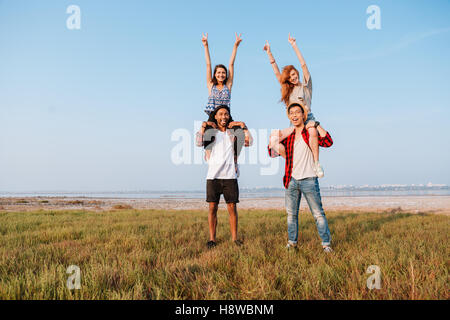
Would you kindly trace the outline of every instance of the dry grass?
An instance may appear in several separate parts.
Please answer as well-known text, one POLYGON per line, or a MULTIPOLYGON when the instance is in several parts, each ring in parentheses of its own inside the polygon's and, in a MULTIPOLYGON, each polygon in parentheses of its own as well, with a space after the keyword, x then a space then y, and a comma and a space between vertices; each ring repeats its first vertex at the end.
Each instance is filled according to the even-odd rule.
POLYGON ((0 212, 0 299, 449 299, 448 269, 449 265, 448 234, 450 217, 437 215, 394 213, 345 213, 335 212, 327 214, 333 239, 334 253, 328 256, 322 252, 315 225, 310 213, 302 212, 300 218, 300 251, 288 253, 284 248, 286 241, 286 217, 283 211, 243 210, 239 212, 239 231, 246 244, 238 248, 230 240, 227 213, 219 211, 218 246, 212 250, 206 250, 207 230, 207 213, 199 211, 127 210, 103 212, 77 211, 0 212), (366 288, 367 268, 371 265, 379 265, 382 273, 381 290, 370 290, 366 288), (69 291, 66 286, 67 277, 66 270, 72 264, 81 268, 81 290, 69 291))
POLYGON ((112 205, 112 209, 119 210, 125 210, 132 209, 134 208, 130 205, 126 204, 117 204, 113 206, 112 205))

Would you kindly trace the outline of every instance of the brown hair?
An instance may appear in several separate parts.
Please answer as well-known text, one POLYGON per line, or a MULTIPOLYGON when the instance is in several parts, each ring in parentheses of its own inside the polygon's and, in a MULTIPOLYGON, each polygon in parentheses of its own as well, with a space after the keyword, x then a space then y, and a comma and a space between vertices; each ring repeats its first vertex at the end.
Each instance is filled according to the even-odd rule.
POLYGON ((226 85, 228 78, 228 72, 226 67, 222 64, 217 64, 214 69, 212 81, 215 86, 216 84, 217 86, 218 82, 216 78, 215 74, 218 68, 223 68, 225 70, 226 76, 225 80, 223 81, 223 85, 226 85))
POLYGON ((283 101, 287 106, 289 103, 289 98, 293 90, 295 85, 294 85, 289 81, 290 77, 290 73, 294 69, 299 77, 299 73, 297 69, 292 65, 288 65, 283 68, 280 81, 281 83, 281 100, 279 101, 283 101))

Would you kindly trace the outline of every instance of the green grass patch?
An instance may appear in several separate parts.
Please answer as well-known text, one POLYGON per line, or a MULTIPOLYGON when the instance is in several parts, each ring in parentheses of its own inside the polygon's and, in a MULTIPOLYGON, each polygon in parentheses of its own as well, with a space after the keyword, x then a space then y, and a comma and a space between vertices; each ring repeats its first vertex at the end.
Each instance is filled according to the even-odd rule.
POLYGON ((350 213, 334 212, 327 214, 333 241, 334 253, 327 255, 322 252, 314 220, 309 212, 302 211, 299 218, 299 252, 288 252, 284 247, 287 241, 286 212, 274 210, 239 210, 239 235, 245 244, 238 248, 231 242, 228 221, 228 213, 219 211, 218 246, 210 251, 205 247, 208 238, 207 211, 124 210, 104 212, 66 211, 9 212, 0 215, 0 299, 449 299, 449 259, 448 238, 450 218, 442 215, 410 214, 402 212, 382 213, 350 213), (365 284, 369 275, 365 272, 371 264, 381 268, 381 289, 369 290, 365 284), (66 285, 69 275, 65 272, 70 265, 77 265, 81 271, 81 290, 69 290, 66 285))

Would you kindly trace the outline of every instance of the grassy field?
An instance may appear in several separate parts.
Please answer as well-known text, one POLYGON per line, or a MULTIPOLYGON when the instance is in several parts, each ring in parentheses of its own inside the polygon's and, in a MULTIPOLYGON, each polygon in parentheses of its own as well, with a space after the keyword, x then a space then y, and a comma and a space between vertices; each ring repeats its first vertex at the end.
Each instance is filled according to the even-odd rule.
POLYGON ((230 240, 227 212, 219 211, 218 246, 211 250, 206 250, 207 232, 207 213, 199 211, 163 211, 130 209, 105 212, 75 211, 0 212, 0 299, 449 299, 449 259, 448 238, 450 217, 441 215, 411 214, 400 212, 378 213, 327 212, 335 252, 328 255, 322 252, 319 238, 311 213, 302 211, 300 215, 300 251, 291 253, 284 248, 287 240, 285 211, 239 210, 239 232, 245 246, 236 247, 230 240), (69 290, 65 284, 69 275, 65 272, 70 265, 80 266, 81 274, 81 290, 69 290), (371 264, 381 268, 381 289, 369 290, 365 284, 369 275, 365 272, 371 264))

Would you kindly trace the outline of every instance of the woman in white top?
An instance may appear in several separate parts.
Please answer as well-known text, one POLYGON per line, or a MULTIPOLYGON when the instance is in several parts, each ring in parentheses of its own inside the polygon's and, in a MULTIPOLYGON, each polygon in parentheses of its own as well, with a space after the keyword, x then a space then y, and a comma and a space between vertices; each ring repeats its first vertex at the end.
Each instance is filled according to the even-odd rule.
MULTIPOLYGON (((300 81, 298 70, 292 65, 285 66, 281 73, 270 50, 270 46, 267 40, 264 49, 267 53, 277 79, 281 86, 281 101, 285 102, 286 108, 293 103, 298 103, 303 107, 305 116, 305 126, 309 134, 309 142, 314 160, 316 173, 319 178, 324 176, 323 170, 319 162, 319 156, 318 133, 317 127, 320 122, 316 122, 314 116, 311 111, 312 85, 311 76, 301 53, 296 44, 296 40, 289 33, 288 41, 292 46, 301 64, 303 76, 303 82, 300 81)), ((271 135, 270 142, 271 147, 277 152, 285 147, 280 142, 289 136, 293 131, 295 127, 290 127, 285 129, 276 131, 271 135)))

